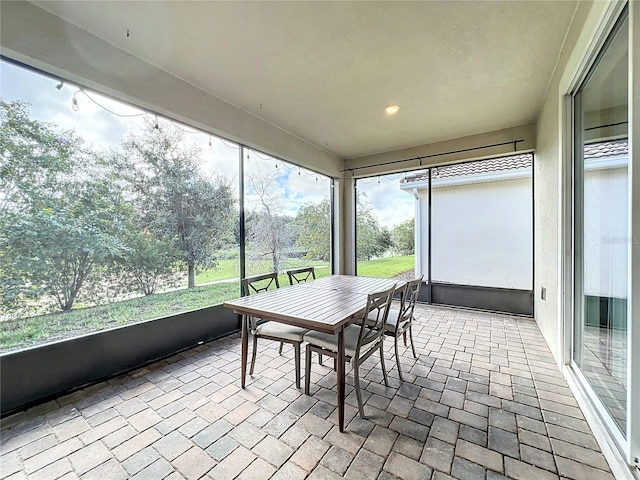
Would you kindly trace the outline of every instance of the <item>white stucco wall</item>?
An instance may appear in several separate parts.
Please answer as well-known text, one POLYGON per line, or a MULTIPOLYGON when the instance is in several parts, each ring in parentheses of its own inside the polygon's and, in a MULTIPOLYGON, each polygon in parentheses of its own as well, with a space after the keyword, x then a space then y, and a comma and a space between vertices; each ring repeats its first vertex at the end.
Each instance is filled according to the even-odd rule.
MULTIPOLYGON (((567 96, 575 90, 588 66, 600 49, 603 41, 617 15, 626 2, 598 1, 579 3, 554 75, 551 80, 537 122, 536 162, 534 166, 535 190, 535 289, 534 302, 535 319, 552 352, 559 364, 569 364, 571 357, 572 323, 572 277, 571 187, 572 181, 571 156, 571 106, 567 96), (539 291, 544 286, 547 291, 546 301, 540 298, 539 291)), ((603 243, 603 249, 585 244, 587 261, 593 269, 604 262, 611 263, 619 269, 623 262, 629 272, 626 285, 621 282, 608 282, 606 278, 621 277, 612 270, 604 276, 605 282, 584 285, 586 293, 613 295, 625 288, 630 295, 631 321, 628 343, 628 382, 630 417, 627 427, 628 446, 621 449, 626 462, 618 455, 618 447, 601 421, 596 408, 590 404, 569 367, 563 370, 602 448, 616 478, 634 478, 626 464, 640 457, 640 410, 637 406, 640 395, 640 356, 634 348, 640 338, 636 312, 640 312, 634 281, 638 278, 639 255, 633 255, 638 251, 635 242, 640 217, 622 209, 599 224, 608 226, 597 237, 612 240, 603 243), (627 239, 619 248, 615 239, 625 230, 627 239), (624 215, 627 227, 623 229, 618 215, 624 215), (624 260, 623 247, 631 256, 624 260)), ((628 3, 631 14, 629 78, 631 82, 630 95, 630 150, 638 143, 637 112, 640 77, 639 46, 640 27, 639 2, 628 3)), ((616 195, 628 195, 627 205, 637 209, 638 201, 626 188, 621 189, 621 172, 601 172, 616 195)), ((598 200, 602 206, 608 202, 606 195, 594 195, 588 173, 586 177, 587 198, 598 200)), ((628 174, 636 191, 638 184, 637 163, 630 157, 628 174)), ((620 206, 620 197, 613 202, 620 206)))
POLYGON ((628 246, 629 242, 628 223, 628 168, 619 168, 585 171, 585 186, 584 197, 585 201, 584 222, 585 235, 584 252, 584 291, 586 295, 620 298, 627 298, 628 294, 628 246))
MULTIPOLYGON (((436 179, 432 195, 432 280, 437 282, 519 289, 533 289, 533 264, 532 245, 533 241, 532 196, 531 177, 490 182, 439 186, 436 179)), ((627 298, 628 234, 628 171, 624 159, 614 159, 615 168, 592 167, 587 160, 585 176, 585 291, 586 295, 621 298, 627 298)), ((419 273, 426 274, 428 266, 428 192, 424 185, 417 191, 416 208, 416 260, 419 273)))
POLYGON ((567 279, 571 272, 564 269, 563 264, 571 259, 571 243, 564 243, 564 238, 571 235, 570 212, 567 208, 570 197, 570 184, 564 180, 571 176, 569 160, 571 154, 570 133, 564 126, 569 120, 565 95, 569 92, 570 85, 580 69, 591 43, 600 26, 610 2, 580 2, 578 6, 555 72, 550 82, 537 123, 536 160, 534 164, 534 229, 536 233, 534 242, 535 258, 534 309, 535 319, 553 355, 560 364, 565 361, 567 332, 563 323, 567 308, 571 303, 571 289, 567 279), (541 298, 541 288, 546 289, 546 299, 541 298))
MULTIPOLYGON (((434 183, 432 195, 432 281, 469 285, 531 290, 532 286, 532 200, 531 176, 525 178, 439 187, 434 183)), ((422 240, 419 245, 422 255, 421 273, 426 273, 427 257, 427 214, 428 204, 427 189, 419 190, 421 218, 417 224, 422 240)))

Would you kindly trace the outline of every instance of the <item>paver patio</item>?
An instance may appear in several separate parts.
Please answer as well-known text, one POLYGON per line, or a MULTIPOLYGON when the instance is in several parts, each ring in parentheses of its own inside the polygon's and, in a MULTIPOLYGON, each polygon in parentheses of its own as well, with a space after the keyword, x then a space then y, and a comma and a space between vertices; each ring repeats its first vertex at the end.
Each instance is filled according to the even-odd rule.
POLYGON ((314 359, 312 370, 312 397, 295 388, 291 347, 278 356, 278 343, 260 340, 255 373, 244 390, 240 388, 240 335, 224 338, 3 419, 0 446, 0 477, 14 479, 199 479, 376 479, 536 479, 613 479, 609 467, 537 327, 531 319, 420 305, 416 309, 414 332, 418 360, 413 359, 410 349, 401 348, 404 382, 399 382, 390 338, 386 343, 390 387, 385 389, 379 364, 373 355, 360 371, 367 421, 359 418, 351 373, 347 375, 346 433, 338 433, 334 371, 330 359, 322 366, 314 359))

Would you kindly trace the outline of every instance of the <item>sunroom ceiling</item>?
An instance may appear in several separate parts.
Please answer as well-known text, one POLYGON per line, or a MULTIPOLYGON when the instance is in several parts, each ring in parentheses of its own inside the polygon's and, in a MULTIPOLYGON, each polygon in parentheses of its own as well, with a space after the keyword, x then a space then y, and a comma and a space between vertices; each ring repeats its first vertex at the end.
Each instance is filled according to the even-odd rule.
MULTIPOLYGON (((39 6, 127 52, 154 65, 341 158, 352 158, 535 122, 577 2, 541 1, 339 2, 97 1, 36 1, 39 6), (391 118, 383 113, 387 104, 400 104, 400 112, 391 118)), ((78 43, 76 55, 92 56, 78 43)))

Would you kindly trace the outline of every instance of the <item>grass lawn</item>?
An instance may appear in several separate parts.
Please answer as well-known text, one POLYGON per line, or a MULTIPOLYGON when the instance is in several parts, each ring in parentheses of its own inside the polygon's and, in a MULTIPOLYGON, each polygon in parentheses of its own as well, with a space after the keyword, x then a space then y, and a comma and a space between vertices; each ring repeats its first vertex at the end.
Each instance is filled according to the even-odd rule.
POLYGON ((224 260, 220 260, 215 268, 211 268, 195 276, 195 281, 197 285, 226 279, 239 278, 239 259, 226 259, 224 260))
POLYGON ((238 284, 234 282, 216 284, 126 300, 103 305, 64 312, 56 313, 0 322, 0 352, 15 350, 113 327, 125 325, 195 309, 219 303, 227 299, 238 297, 240 293, 238 284))
POLYGON ((413 254, 408 256, 403 256, 389 257, 367 261, 358 262, 357 267, 357 274, 363 276, 368 276, 390 278, 407 271, 413 270, 415 266, 415 258, 413 254))
MULTIPOLYGON (((228 279, 239 278, 239 259, 226 259, 219 261, 217 266, 196 275, 195 281, 197 285, 228 279)), ((318 261, 312 261, 301 259, 288 259, 285 269, 307 266, 328 266, 328 262, 318 261)), ((253 275, 251 262, 247 262, 248 275, 253 275)), ((318 273, 322 270, 328 270, 328 268, 318 269, 318 273)), ((265 270, 260 270, 260 272, 255 272, 255 274, 261 273, 265 270)), ((287 279, 285 284, 289 284, 287 279)))
MULTIPOLYGON (((99 306, 79 309, 64 313, 54 313, 0 322, 0 353, 21 349, 114 327, 130 324, 217 304, 240 295, 239 282, 224 282, 210 285, 200 286, 193 289, 185 289, 115 302, 99 306)), ((358 274, 364 276, 391 277, 414 268, 414 256, 384 258, 358 263, 358 274)), ((197 284, 233 277, 229 272, 237 270, 237 260, 222 260, 218 270, 203 273, 206 277, 197 276, 197 284)), ((316 273, 317 278, 329 276, 330 268, 317 268, 316 273)), ((279 275, 279 281, 282 286, 289 284, 287 275, 279 275)), ((313 265, 321 262, 307 262, 300 260, 299 265, 313 265)), ((289 264, 287 268, 295 268, 295 264, 289 264)))

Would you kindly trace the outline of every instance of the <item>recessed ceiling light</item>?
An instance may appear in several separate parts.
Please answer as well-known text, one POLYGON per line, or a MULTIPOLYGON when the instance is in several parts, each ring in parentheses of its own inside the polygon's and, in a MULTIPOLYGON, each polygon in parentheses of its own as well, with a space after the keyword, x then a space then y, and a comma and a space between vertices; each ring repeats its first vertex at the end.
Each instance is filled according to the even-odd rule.
POLYGON ((397 113, 399 110, 401 108, 397 105, 389 105, 385 107, 385 113, 389 115, 393 115, 397 113))

